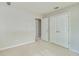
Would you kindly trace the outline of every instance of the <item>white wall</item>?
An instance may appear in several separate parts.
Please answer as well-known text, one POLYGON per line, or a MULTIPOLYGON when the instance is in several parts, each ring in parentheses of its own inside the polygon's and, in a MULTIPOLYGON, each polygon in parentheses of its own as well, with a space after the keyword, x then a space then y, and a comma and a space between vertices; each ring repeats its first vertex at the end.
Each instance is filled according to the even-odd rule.
MULTIPOLYGON (((60 13, 64 12, 68 13, 69 17, 69 49, 79 53, 79 4, 74 4, 76 5, 73 5, 70 7, 57 11, 48 15, 47 17, 50 17, 52 14, 52 16, 58 13, 60 13)), ((45 17, 46 17, 46 16, 45 15, 45 17)))
POLYGON ((75 6, 71 8, 70 8, 69 12, 70 10, 69 16, 71 29, 71 36, 70 42, 69 46, 70 44, 70 49, 76 51, 74 52, 78 52, 79 54, 79 4, 75 6))
POLYGON ((22 11, 18 9, 17 8, 12 6, 3 5, 1 6, 0 7, 0 49, 13 46, 16 45, 24 43, 30 43, 35 41, 35 33, 36 35, 35 30, 35 22, 34 17, 31 13, 24 11, 22 11))

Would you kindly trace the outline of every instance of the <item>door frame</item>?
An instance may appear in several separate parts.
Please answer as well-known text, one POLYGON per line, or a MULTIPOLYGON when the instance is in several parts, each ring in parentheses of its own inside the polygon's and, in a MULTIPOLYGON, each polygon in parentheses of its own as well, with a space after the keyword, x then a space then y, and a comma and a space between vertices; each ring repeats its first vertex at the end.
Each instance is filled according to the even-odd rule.
POLYGON ((67 11, 63 12, 60 12, 49 16, 49 23, 48 21, 49 29, 48 27, 49 33, 48 31, 49 35, 48 38, 49 36, 49 43, 50 41, 50 17, 53 16, 57 15, 58 14, 66 13, 68 17, 68 23, 67 21, 68 29, 68 39, 67 37, 68 43, 68 49, 70 46, 69 42, 70 43, 71 36, 70 38, 71 34, 71 30, 70 25, 71 27, 69 17, 69 12, 67 11))
POLYGON ((35 41, 39 41, 37 40, 41 39, 41 19, 40 18, 36 18, 35 21, 36 28, 36 32, 35 41), (40 21, 40 37, 38 37, 39 32, 38 34, 37 32, 39 31, 37 26, 39 25, 38 21, 39 22, 40 21))

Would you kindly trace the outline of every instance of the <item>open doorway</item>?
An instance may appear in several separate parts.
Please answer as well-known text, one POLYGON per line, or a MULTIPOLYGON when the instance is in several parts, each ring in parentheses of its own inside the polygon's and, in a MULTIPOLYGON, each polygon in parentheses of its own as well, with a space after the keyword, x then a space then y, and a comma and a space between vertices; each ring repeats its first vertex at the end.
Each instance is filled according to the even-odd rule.
POLYGON ((41 19, 36 18, 35 20, 36 22, 36 41, 40 40, 41 38, 41 19))

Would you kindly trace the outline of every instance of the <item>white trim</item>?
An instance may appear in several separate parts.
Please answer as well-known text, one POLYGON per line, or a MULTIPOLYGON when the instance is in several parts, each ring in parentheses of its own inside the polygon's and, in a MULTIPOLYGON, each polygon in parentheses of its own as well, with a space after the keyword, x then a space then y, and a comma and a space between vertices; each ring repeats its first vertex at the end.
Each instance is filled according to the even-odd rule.
POLYGON ((27 44, 34 43, 35 41, 36 40, 31 40, 33 41, 30 41, 18 44, 6 47, 2 48, 0 48, 0 52, 1 51, 12 48, 20 46, 27 44))
POLYGON ((79 54, 79 51, 72 49, 68 49, 71 51, 79 54))

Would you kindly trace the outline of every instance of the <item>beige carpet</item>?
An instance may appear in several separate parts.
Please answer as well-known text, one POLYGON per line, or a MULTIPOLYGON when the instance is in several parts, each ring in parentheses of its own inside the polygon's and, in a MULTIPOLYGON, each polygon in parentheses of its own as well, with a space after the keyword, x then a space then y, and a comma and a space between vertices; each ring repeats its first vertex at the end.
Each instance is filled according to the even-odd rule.
POLYGON ((0 56, 78 56, 79 54, 72 52, 67 49, 57 45, 50 43, 40 40, 41 41, 37 41, 37 42, 25 45, 14 48, 9 49, 2 51, 0 51, 0 56))

